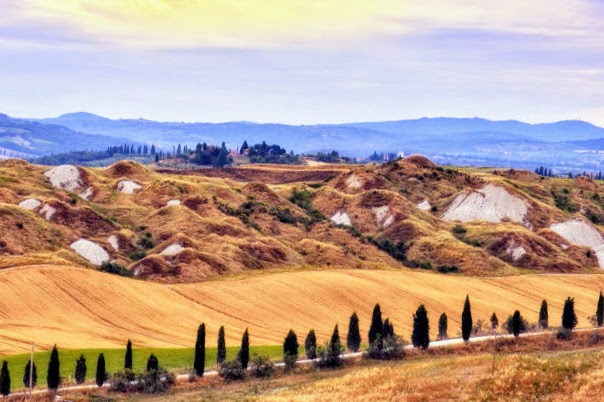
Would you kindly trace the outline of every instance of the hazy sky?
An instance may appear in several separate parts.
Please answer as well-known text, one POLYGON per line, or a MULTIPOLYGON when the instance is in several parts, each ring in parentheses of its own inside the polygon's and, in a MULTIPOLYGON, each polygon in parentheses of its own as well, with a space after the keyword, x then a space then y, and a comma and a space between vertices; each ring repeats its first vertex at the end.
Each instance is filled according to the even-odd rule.
POLYGON ((221 121, 242 120, 302 123, 384 120, 430 116, 482 117, 500 119, 519 119, 533 122, 580 118, 604 126, 604 0, 397 0, 51 0, 0 0, 0 112, 15 116, 44 117, 75 111, 87 111, 111 117, 141 117, 159 120, 192 121, 221 121))

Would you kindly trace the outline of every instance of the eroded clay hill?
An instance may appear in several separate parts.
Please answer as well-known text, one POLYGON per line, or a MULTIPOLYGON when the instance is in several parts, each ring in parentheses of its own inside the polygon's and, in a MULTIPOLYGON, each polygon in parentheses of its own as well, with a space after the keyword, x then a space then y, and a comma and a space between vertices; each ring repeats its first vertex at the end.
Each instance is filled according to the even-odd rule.
POLYGON ((266 166, 188 171, 154 170, 132 162, 121 162, 103 170, 71 166, 43 167, 16 160, 0 161, 0 268, 44 263, 81 266, 93 268, 110 261, 127 268, 135 277, 166 282, 196 282, 212 276, 258 270, 305 266, 369 269, 406 267, 451 273, 459 272, 471 275, 505 275, 526 272, 592 272, 604 267, 604 184, 583 178, 573 180, 544 178, 528 172, 498 169, 468 169, 439 167, 423 157, 416 156, 383 165, 331 166, 312 167, 266 166))

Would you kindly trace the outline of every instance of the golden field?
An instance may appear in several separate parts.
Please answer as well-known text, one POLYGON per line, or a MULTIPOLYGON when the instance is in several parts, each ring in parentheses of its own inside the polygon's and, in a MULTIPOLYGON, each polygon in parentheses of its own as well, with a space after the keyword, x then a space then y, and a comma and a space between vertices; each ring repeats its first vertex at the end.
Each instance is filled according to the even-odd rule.
POLYGON ((197 326, 204 320, 208 329, 208 345, 215 344, 218 326, 226 325, 227 345, 237 346, 244 328, 249 328, 252 345, 280 344, 287 331, 292 327, 302 340, 310 328, 316 329, 319 343, 326 341, 336 323, 340 325, 341 335, 345 336, 349 316, 354 310, 359 314, 361 333, 365 342, 372 309, 376 301, 382 305, 383 318, 390 317, 397 333, 409 339, 413 313, 420 303, 424 303, 428 309, 433 337, 439 313, 446 312, 449 317, 449 335, 455 337, 465 294, 470 295, 474 320, 488 320, 492 312, 496 312, 501 322, 517 308, 531 322, 536 322, 541 300, 546 298, 550 306, 550 325, 559 325, 563 300, 568 296, 575 297, 579 326, 590 326, 587 317, 594 314, 599 290, 604 287, 604 275, 530 275, 496 278, 475 278, 402 269, 394 270, 297 270, 230 277, 192 284, 161 284, 125 278, 88 269, 64 266, 27 266, 0 271, 0 311, 2 322, 0 329, 0 354, 26 353, 32 340, 41 348, 51 348, 55 343, 61 348, 108 348, 123 347, 126 339, 131 338, 136 347, 191 347, 194 343, 197 326))

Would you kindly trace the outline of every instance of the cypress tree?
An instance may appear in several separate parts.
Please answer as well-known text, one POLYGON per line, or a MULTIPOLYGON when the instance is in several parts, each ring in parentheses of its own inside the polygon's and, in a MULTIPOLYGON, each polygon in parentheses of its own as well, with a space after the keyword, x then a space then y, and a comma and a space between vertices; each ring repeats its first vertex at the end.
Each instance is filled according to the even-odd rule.
POLYGON ((83 353, 76 361, 75 373, 75 377, 77 384, 81 384, 85 381, 87 369, 85 356, 84 358, 83 353))
POLYGON ((491 328, 492 330, 496 330, 497 329, 499 324, 497 315, 494 313, 493 313, 490 320, 491 322, 491 328))
POLYGON ((125 355, 125 361, 124 368, 130 370, 132 370, 133 365, 132 362, 132 344, 130 339, 128 339, 126 352, 125 355))
MULTIPOLYGON (((24 370, 23 381, 24 386, 25 388, 29 388, 30 374, 30 370, 31 360, 28 360, 24 370)), ((32 373, 32 388, 34 388, 37 384, 37 369, 34 361, 32 373)))
POLYGON ((602 291, 600 291, 597 306, 596 317, 596 321, 598 326, 602 326, 604 322, 604 297, 602 293, 602 291))
POLYGON ((381 339, 383 340, 388 337, 394 336, 394 331, 393 326, 389 320, 388 318, 383 322, 382 329, 382 335, 381 339))
POLYGON ((205 323, 202 323, 198 329, 197 338, 195 346, 194 369, 196 375, 201 377, 204 373, 205 363, 205 323))
POLYGON ((221 364, 225 361, 226 357, 225 333, 224 327, 225 326, 221 326, 219 330, 218 336, 217 351, 217 364, 221 364))
POLYGON ((51 353, 50 358, 47 375, 47 385, 50 390, 55 391, 57 390, 60 384, 60 363, 59 358, 58 351, 55 344, 51 353))
POLYGON ((523 327, 523 320, 519 310, 516 310, 513 315, 512 317, 511 324, 512 333, 514 337, 518 337, 523 327))
POLYGON ((371 324, 368 335, 369 345, 373 344, 377 339, 381 339, 382 329, 383 331, 383 325, 381 312, 380 305, 376 304, 373 311, 371 324))
MULTIPOLYGON (((295 357, 299 356, 298 355, 298 349, 299 345, 297 341, 297 336, 294 331, 290 329, 284 341, 283 346, 283 352, 284 356, 287 355, 295 357)), ((314 330, 313 335, 314 337, 314 330)), ((310 337, 310 332, 309 335, 310 337)))
POLYGON ((244 369, 247 369, 250 357, 249 352, 249 337, 248 330, 247 327, 242 337, 241 346, 240 350, 238 354, 238 359, 244 369))
POLYGON ((98 387, 102 387, 104 383, 106 378, 105 363, 104 354, 100 352, 97 362, 96 376, 95 377, 96 383, 98 387))
POLYGON ((159 369, 159 365, 157 357, 153 354, 151 354, 148 359, 147 362, 146 370, 147 372, 156 371, 159 369))
POLYGON ((469 295, 467 295, 464 305, 464 308, 462 313, 461 322, 462 337, 466 343, 469 339, 471 334, 473 323, 470 304, 469 295))
POLYGON ((426 310, 423 304, 418 307, 415 314, 413 318, 413 323, 412 342, 415 347, 425 350, 429 345, 429 323, 426 310))
POLYGON ((6 360, 4 360, 0 372, 0 393, 5 397, 9 395, 10 393, 10 373, 8 368, 8 364, 6 360))
POLYGON ((548 305, 546 300, 544 299, 542 302, 539 315, 539 324, 541 328, 546 329, 548 328, 548 305))
POLYGON ((339 366, 341 362, 340 357, 341 352, 342 348, 339 334, 338 325, 336 324, 326 351, 326 358, 328 362, 328 366, 334 367, 339 366))
POLYGON ((448 337, 447 333, 448 327, 448 320, 447 315, 443 312, 440 317, 439 319, 438 330, 438 338, 442 340, 443 339, 447 339, 448 337))
POLYGON ((574 298, 568 297, 565 302, 563 310, 562 321, 562 325, 566 330, 571 331, 577 324, 577 320, 574 309, 574 298))
POLYGON ((317 353, 316 338, 315 331, 311 329, 307 335, 307 336, 305 340, 305 352, 308 359, 314 359, 317 357, 317 353))
POLYGON ((359 319, 355 311, 350 318, 348 330, 347 341, 347 347, 349 351, 356 352, 359 350, 361 342, 359 327, 359 319))

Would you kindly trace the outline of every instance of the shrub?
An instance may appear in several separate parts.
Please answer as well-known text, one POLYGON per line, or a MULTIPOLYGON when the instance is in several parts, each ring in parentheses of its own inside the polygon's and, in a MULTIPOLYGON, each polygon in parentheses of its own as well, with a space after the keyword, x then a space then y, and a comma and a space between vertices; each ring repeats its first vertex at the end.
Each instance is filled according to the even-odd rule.
POLYGON ((141 259, 146 257, 146 252, 142 250, 138 250, 133 252, 129 255, 129 258, 133 261, 137 261, 141 259))
POLYGON ((290 353, 285 353, 283 356, 284 365, 285 371, 289 371, 293 370, 296 366, 297 358, 297 356, 289 354, 290 353))
POLYGON ((74 376, 77 383, 77 384, 81 384, 85 381, 87 369, 85 356, 81 355, 76 361, 75 374, 74 376))
POLYGON ((219 376, 223 378, 225 381, 230 382, 238 380, 243 380, 245 377, 245 371, 242 366, 239 360, 233 360, 229 361, 224 361, 220 366, 219 372, 219 376))
POLYGON ((104 272, 121 276, 128 277, 132 277, 132 275, 130 271, 116 263, 112 262, 105 262, 101 265, 100 269, 103 273, 104 272))
POLYGON ((151 237, 150 233, 147 232, 145 236, 140 238, 138 242, 139 246, 146 250, 149 250, 155 247, 154 243, 151 237))
POLYGON ((378 342, 374 342, 369 348, 367 356, 373 359, 387 360, 394 359, 402 359, 405 355, 404 343, 401 337, 394 336, 390 336, 383 339, 381 343, 383 347, 379 348, 378 346, 378 342))
POLYGON ((174 374, 169 372, 162 368, 160 368, 141 374, 137 374, 129 370, 120 371, 113 376, 111 386, 111 390, 115 392, 130 393, 134 392, 155 393, 161 393, 166 391, 174 384, 175 378, 174 374))
POLYGON ((556 335, 558 340, 570 340, 572 337, 572 331, 569 329, 564 328, 560 328, 557 333, 556 335))
POLYGON ((157 357, 153 354, 151 354, 148 359, 147 361, 146 370, 147 372, 156 371, 159 369, 159 365, 157 357))
POLYGON ((250 364, 251 368, 251 373, 253 377, 260 378, 267 378, 273 375, 275 369, 273 363, 267 355, 260 355, 254 354, 250 364))
MULTIPOLYGON (((23 381, 24 386, 25 388, 29 388, 30 384, 30 368, 31 360, 28 360, 24 370, 23 381)), ((32 389, 33 387, 34 389, 37 384, 37 369, 34 361, 32 373, 32 389)))
POLYGON ((440 317, 439 319, 438 330, 438 339, 439 339, 443 340, 448 338, 447 330, 448 328, 448 320, 447 315, 443 312, 440 317))
POLYGON ((317 357, 317 353, 316 336, 314 330, 310 330, 305 340, 305 352, 308 359, 314 359, 317 357))
POLYGON ((544 329, 548 329, 548 322, 549 318, 548 311, 548 305, 546 300, 543 300, 540 308, 539 319, 539 326, 544 329))
POLYGON ((8 368, 8 364, 6 360, 4 360, 0 372, 0 393, 5 397, 9 395, 10 393, 10 373, 8 368))
POLYGON ((494 313, 493 313, 490 320, 491 322, 491 328, 492 330, 496 330, 498 328, 499 324, 498 318, 496 314, 494 313))

